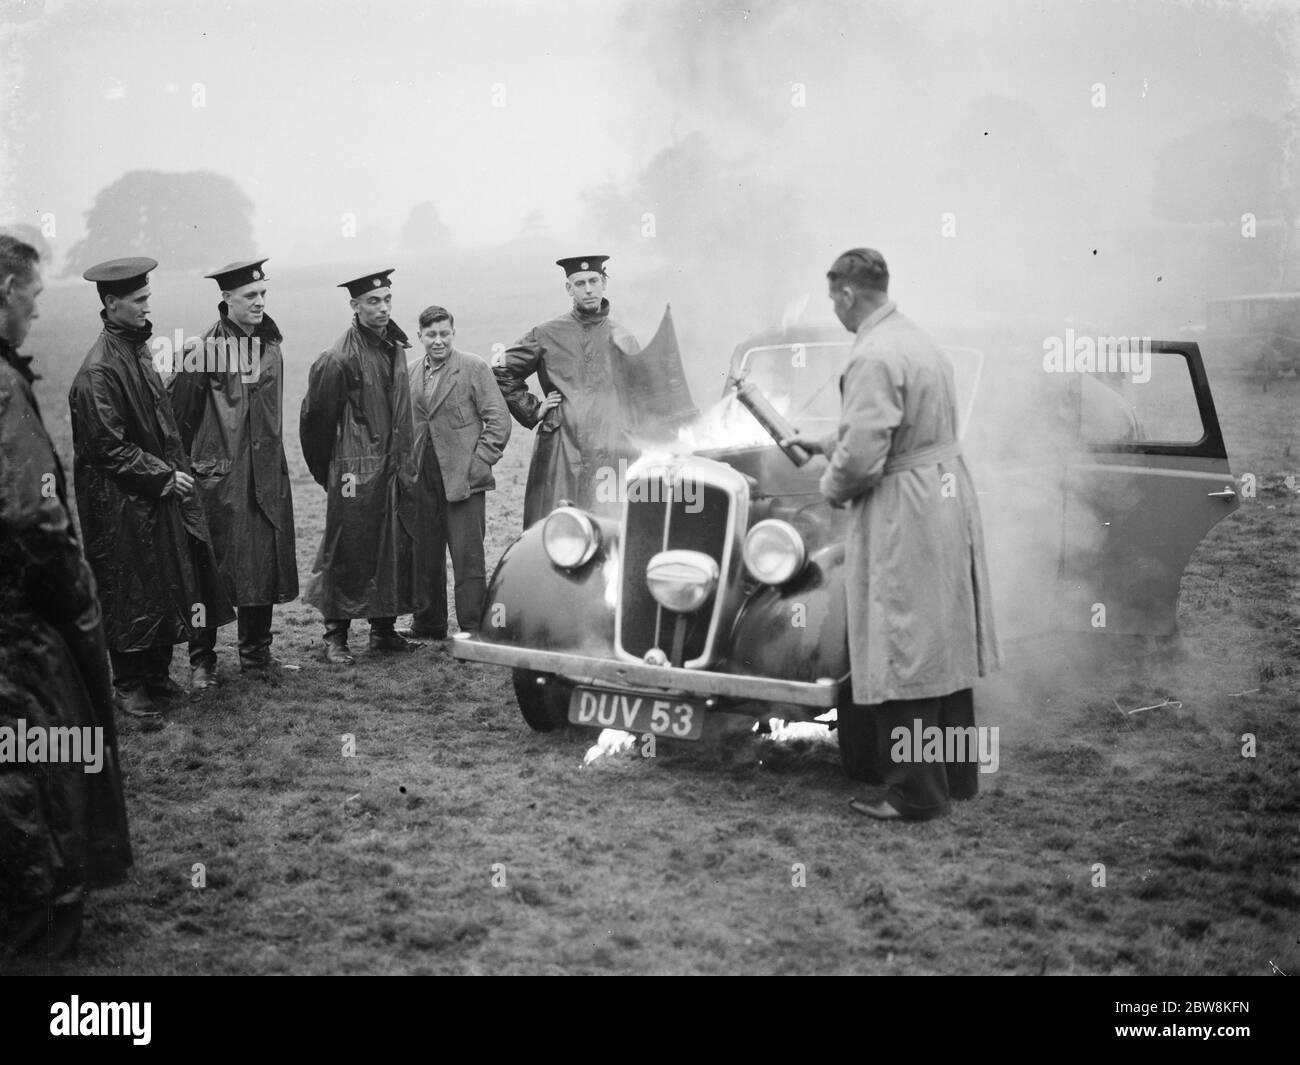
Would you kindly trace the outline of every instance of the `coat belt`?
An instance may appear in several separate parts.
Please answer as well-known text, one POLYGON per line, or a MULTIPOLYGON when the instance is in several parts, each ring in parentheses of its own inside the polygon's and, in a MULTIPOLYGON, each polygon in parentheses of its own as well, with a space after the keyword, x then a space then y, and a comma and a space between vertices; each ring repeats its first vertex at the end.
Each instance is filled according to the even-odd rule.
POLYGON ((961 456, 960 445, 955 441, 947 443, 931 445, 895 455, 891 455, 887 460, 883 469, 883 474, 888 475, 924 466, 953 461, 961 456))

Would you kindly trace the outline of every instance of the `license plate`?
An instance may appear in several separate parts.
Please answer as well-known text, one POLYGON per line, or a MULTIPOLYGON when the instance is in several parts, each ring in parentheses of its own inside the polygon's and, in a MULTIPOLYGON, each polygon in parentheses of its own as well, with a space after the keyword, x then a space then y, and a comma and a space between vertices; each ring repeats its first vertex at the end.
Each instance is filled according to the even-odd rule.
POLYGON ((617 729, 634 733, 646 733, 683 740, 698 740, 702 733, 705 711, 701 701, 658 693, 627 691, 614 691, 577 686, 572 692, 567 719, 572 723, 586 726, 617 729))

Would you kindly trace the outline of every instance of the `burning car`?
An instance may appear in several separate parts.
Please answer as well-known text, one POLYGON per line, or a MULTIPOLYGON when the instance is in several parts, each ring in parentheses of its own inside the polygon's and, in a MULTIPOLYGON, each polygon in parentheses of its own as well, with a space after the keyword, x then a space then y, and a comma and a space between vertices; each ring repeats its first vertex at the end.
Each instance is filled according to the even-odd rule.
MULTIPOLYGON (((720 712, 808 721, 850 704, 843 576, 846 514, 823 501, 817 484, 826 459, 785 454, 774 441, 784 420, 806 434, 829 433, 839 421, 839 380, 852 338, 838 327, 798 326, 756 334, 734 349, 724 400, 679 432, 675 445, 656 445, 619 472, 605 512, 562 505, 508 546, 492 575, 482 629, 452 642, 455 658, 511 668, 520 711, 531 728, 545 732, 571 724, 694 741, 720 712), (742 401, 747 393, 769 397, 766 432, 742 401)), ((1164 636, 1174 633, 1180 577, 1191 554, 1212 526, 1237 507, 1236 493, 1200 352, 1194 343, 1133 340, 1131 358, 1117 359, 1113 337, 1091 348, 1066 335, 1072 356, 1068 370, 1034 351, 988 357, 978 348, 947 348, 957 387, 962 441, 980 496, 998 630, 1004 640, 1069 629, 1164 636)), ((837 728, 845 769, 855 778, 864 774, 861 713, 840 713, 837 728)))

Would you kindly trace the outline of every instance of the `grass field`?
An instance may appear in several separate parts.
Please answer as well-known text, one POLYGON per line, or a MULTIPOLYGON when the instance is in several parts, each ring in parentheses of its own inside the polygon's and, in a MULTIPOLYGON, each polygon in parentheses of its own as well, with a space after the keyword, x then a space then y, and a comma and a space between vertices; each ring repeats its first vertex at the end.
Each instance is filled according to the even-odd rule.
MULTIPOLYGON (((1039 640, 1012 646, 1008 668, 976 689, 978 722, 1001 728, 1000 770, 981 778, 982 795, 934 823, 881 825, 853 815, 832 732, 756 736, 743 721, 688 745, 660 741, 654 759, 628 751, 583 762, 596 732, 531 733, 518 714, 506 672, 457 663, 439 646, 336 670, 319 663, 320 617, 298 602, 276 610, 276 653, 302 670, 267 684, 239 676, 229 628, 222 633, 223 688, 171 710, 162 728, 144 732, 132 718, 119 723, 136 865, 127 883, 92 896, 81 950, 58 973, 855 973, 1268 974, 1271 964, 1300 976, 1300 499, 1282 479, 1297 468, 1300 381, 1285 379, 1263 393, 1245 378, 1216 374, 1213 384, 1235 472, 1254 471, 1261 489, 1202 543, 1183 577, 1179 640, 1172 647, 1039 640), (1243 757, 1243 735, 1255 737, 1254 757, 1243 757)), ((307 475, 297 440, 297 413, 310 360, 347 326, 346 302, 332 273, 276 277, 269 309, 286 334, 285 442, 295 489, 300 574, 306 580, 322 531, 324 496, 307 475)), ((395 319, 412 333, 418 307, 439 298, 457 311, 461 346, 485 354, 564 306, 553 279, 506 276, 511 305, 500 306, 501 276, 467 269, 445 295, 432 278, 397 279, 395 319)), ((51 289, 25 351, 37 356, 44 413, 70 467, 66 387, 97 330, 93 292, 85 286, 51 289)), ((517 531, 532 434, 516 429, 488 504, 488 560, 494 560, 517 531)), ((208 281, 155 276, 155 331, 200 333, 215 315, 208 281)), ((640 307, 634 328, 653 327, 655 315, 640 307)), ((173 677, 189 681, 179 653, 173 677)))

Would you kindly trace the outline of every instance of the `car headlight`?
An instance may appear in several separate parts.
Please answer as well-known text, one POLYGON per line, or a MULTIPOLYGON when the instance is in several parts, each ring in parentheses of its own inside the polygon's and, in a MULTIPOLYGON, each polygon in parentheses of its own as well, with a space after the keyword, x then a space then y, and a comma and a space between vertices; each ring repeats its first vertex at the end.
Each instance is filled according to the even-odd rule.
POLYGON ((661 552, 652 557, 646 567, 647 586, 654 599, 664 608, 679 613, 693 612, 705 603, 716 590, 720 572, 717 562, 710 556, 701 552, 681 549, 661 552))
POLYGON ((580 510, 570 507, 560 507, 552 512, 545 520, 542 535, 544 549, 550 559, 556 566, 566 569, 576 569, 586 564, 594 554, 600 542, 598 529, 588 516, 580 510))
POLYGON ((746 566, 758 581, 771 585, 780 585, 792 579, 803 569, 806 558, 806 548, 800 533, 787 522, 777 519, 766 519, 755 524, 749 531, 744 541, 743 555, 746 566))

